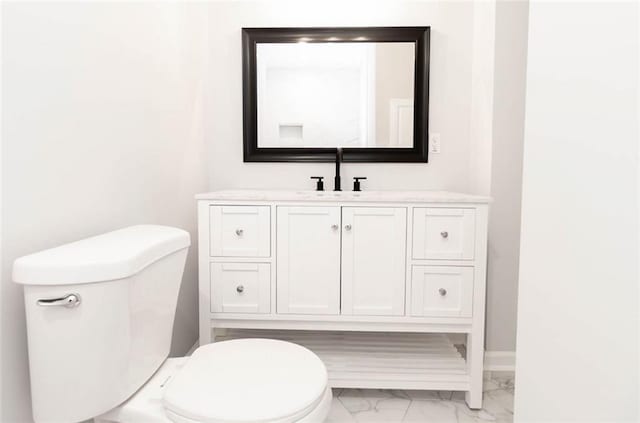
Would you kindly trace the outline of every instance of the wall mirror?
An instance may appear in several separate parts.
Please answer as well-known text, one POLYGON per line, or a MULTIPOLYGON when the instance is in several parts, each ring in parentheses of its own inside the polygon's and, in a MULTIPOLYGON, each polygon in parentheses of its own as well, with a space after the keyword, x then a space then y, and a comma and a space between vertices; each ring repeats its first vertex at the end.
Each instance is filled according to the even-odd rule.
POLYGON ((364 27, 360 28, 243 28, 242 33, 243 55, 243 112, 244 160, 248 162, 334 161, 336 148, 342 148, 344 162, 426 162, 428 149, 429 47, 430 27, 364 27))

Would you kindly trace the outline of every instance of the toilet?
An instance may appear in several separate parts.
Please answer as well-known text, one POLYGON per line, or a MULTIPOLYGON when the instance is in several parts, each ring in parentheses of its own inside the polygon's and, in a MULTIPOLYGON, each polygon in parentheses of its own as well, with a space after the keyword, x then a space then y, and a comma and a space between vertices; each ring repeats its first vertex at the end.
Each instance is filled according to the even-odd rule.
POLYGON ((98 423, 124 423, 177 422, 182 423, 323 422, 328 414, 332 398, 326 368, 317 355, 303 347, 289 342, 267 339, 243 339, 224 341, 201 346, 190 357, 168 358, 178 295, 190 241, 188 232, 175 228, 155 225, 141 225, 125 228, 16 259, 13 268, 13 280, 24 286, 33 413, 35 422, 68 423, 94 419, 98 423))

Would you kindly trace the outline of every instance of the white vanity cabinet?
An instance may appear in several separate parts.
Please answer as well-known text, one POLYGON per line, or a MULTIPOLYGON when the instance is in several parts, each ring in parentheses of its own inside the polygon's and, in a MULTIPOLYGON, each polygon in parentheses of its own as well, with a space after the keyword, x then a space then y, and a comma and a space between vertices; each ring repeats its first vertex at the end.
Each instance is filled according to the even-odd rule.
POLYGON ((259 336, 289 340, 307 346, 325 360, 333 387, 465 390, 467 402, 473 408, 481 408, 484 334, 488 198, 447 192, 359 192, 219 191, 198 195, 200 344, 236 337, 259 336), (466 335, 466 354, 454 345, 452 339, 461 339, 458 335, 466 335))

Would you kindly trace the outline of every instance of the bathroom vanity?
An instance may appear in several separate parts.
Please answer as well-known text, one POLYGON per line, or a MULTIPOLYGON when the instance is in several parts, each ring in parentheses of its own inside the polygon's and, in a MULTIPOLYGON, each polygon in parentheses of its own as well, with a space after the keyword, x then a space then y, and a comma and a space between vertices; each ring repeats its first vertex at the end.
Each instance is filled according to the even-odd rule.
POLYGON ((233 337, 265 336, 289 340, 308 347, 319 355, 327 365, 332 387, 429 389, 466 391, 466 402, 473 408, 481 408, 484 336, 488 198, 448 192, 425 191, 405 192, 220 191, 198 195, 200 344, 233 337), (455 346, 447 334, 466 334, 466 349, 455 346))

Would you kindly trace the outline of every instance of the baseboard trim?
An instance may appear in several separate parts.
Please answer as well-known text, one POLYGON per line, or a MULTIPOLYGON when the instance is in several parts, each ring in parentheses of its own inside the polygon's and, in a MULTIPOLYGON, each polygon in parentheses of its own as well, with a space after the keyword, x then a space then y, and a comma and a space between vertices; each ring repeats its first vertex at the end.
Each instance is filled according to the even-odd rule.
POLYGON ((484 370, 489 371, 515 371, 515 351, 485 351, 484 362, 484 370))

